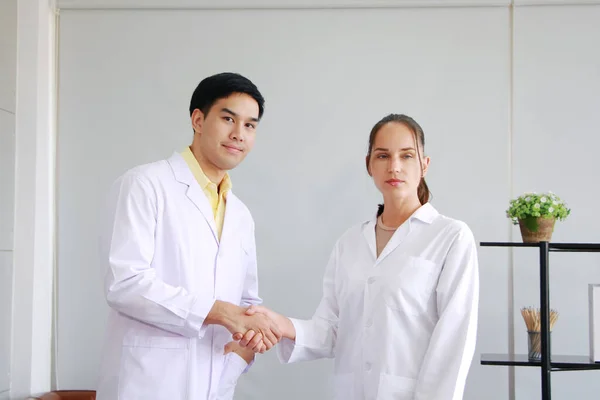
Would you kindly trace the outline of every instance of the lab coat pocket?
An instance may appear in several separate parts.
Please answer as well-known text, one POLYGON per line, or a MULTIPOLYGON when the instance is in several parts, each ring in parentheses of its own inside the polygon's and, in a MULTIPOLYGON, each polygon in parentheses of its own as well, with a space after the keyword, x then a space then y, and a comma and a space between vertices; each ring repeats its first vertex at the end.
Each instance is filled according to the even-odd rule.
POLYGON ((407 257, 407 259, 402 261, 403 265, 398 273, 391 273, 385 277, 383 292, 384 300, 389 308, 411 315, 423 315, 427 310, 428 302, 436 284, 438 267, 435 263, 425 259, 414 257, 407 257))
POLYGON ((386 374, 382 374, 381 376, 377 398, 379 400, 412 400, 413 398, 416 384, 416 380, 409 378, 386 374))
POLYGON ((131 336, 124 338, 119 376, 119 400, 126 400, 155 400, 171 398, 182 399, 187 398, 189 339, 181 337, 131 336))
POLYGON ((354 374, 350 373, 345 374, 334 374, 334 400, 354 400, 359 398, 359 394, 355 394, 354 378, 354 374))

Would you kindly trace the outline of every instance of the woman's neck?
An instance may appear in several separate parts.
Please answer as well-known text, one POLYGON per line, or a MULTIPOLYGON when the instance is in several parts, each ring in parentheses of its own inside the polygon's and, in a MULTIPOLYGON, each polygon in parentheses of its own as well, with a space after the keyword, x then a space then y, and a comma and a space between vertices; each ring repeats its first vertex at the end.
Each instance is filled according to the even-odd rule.
POLYGON ((404 223, 417 209, 421 207, 420 201, 416 198, 402 199, 397 198, 393 199, 384 199, 384 210, 382 216, 382 222, 389 227, 398 227, 404 223))

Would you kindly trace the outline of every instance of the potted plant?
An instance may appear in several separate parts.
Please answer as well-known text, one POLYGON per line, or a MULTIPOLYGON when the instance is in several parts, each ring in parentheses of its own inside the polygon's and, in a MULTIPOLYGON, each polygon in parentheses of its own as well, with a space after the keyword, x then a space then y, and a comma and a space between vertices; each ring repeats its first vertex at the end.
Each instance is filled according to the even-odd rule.
POLYGON ((506 213, 515 225, 519 224, 523 242, 529 243, 536 243, 542 241, 550 241, 553 233, 555 221, 566 219, 569 215, 571 210, 566 205, 557 195, 551 192, 538 194, 533 192, 531 193, 526 193, 510 201, 510 205, 506 213))

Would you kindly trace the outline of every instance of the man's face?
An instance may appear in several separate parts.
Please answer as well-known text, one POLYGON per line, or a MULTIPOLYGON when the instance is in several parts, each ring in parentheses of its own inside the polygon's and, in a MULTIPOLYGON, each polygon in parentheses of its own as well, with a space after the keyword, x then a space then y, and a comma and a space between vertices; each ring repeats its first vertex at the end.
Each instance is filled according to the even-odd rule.
POLYGON ((205 116, 198 108, 192 114, 192 124, 195 132, 193 145, 194 153, 201 158, 200 162, 203 168, 214 170, 214 172, 231 170, 240 164, 253 147, 258 123, 259 107, 257 102, 248 94, 235 93, 226 98, 217 100, 205 116))

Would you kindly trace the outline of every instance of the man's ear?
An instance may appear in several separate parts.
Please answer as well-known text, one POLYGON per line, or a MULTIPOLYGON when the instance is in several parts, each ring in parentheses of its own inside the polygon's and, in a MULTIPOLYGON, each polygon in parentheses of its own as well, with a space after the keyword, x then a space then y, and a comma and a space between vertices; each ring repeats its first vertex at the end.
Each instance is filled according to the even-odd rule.
POLYGON ((195 109, 192 114, 191 117, 191 121, 193 129, 195 133, 199 133, 202 131, 202 127, 204 122, 204 113, 199 109, 195 109))

